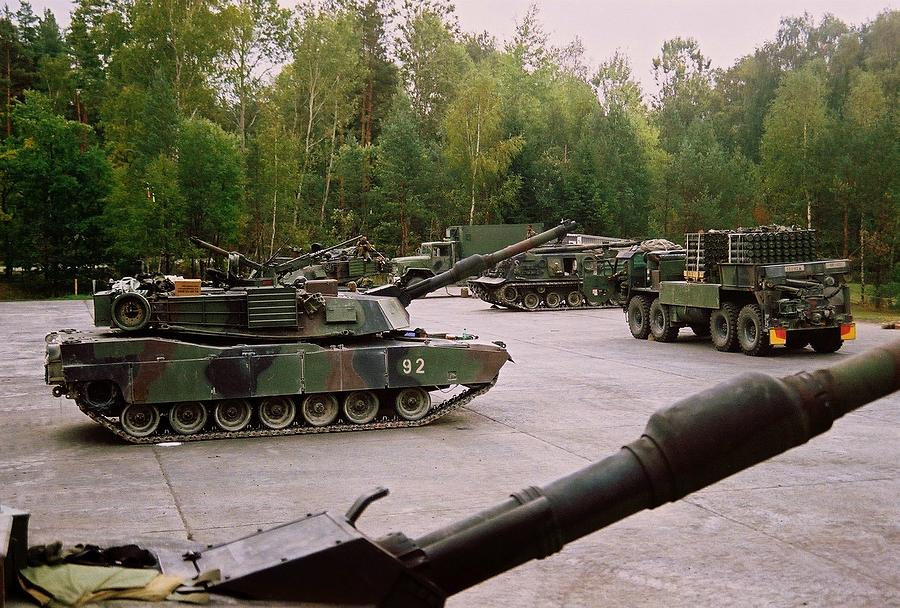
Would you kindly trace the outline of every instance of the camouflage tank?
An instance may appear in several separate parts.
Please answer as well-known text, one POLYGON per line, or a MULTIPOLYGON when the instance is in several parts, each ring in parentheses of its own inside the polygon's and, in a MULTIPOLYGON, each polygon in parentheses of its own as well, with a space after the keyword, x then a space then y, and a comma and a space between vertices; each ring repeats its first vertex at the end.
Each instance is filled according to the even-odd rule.
POLYGON ((635 242, 603 237, 605 243, 573 244, 561 244, 533 249, 501 263, 480 277, 468 280, 468 284, 474 295, 487 302, 502 307, 529 311, 618 306, 616 285, 611 279, 616 254, 619 248, 631 246, 635 242))
POLYGON ((509 357, 504 344, 479 342, 467 335, 429 334, 420 329, 410 329, 407 307, 413 300, 566 233, 572 223, 567 223, 494 253, 465 258, 444 273, 406 288, 389 284, 366 292, 338 292, 336 280, 305 280, 286 287, 266 278, 228 280, 251 283, 222 287, 201 287, 200 281, 159 277, 123 279, 94 296, 94 325, 113 330, 99 333, 62 330, 46 336, 45 381, 53 387, 53 395, 73 398, 84 413, 125 440, 139 443, 405 427, 425 425, 490 389, 509 357), (443 402, 432 406, 431 391, 462 385, 465 390, 443 402))

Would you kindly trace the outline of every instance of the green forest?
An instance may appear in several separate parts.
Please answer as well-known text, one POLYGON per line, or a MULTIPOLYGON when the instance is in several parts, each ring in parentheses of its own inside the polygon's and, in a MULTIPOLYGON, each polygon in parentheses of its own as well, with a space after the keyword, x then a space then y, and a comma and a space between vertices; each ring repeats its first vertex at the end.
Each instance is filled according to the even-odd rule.
POLYGON ((25 0, 0 14, 0 258, 7 277, 53 286, 69 285, 74 277, 102 277, 144 269, 196 273, 204 254, 190 245, 189 235, 263 259, 284 246, 303 248, 363 233, 387 254, 409 254, 420 241, 440 237, 448 224, 577 220, 581 232, 627 237, 666 237, 680 242, 685 231, 776 223, 814 227, 821 255, 852 258, 857 277, 887 296, 900 286, 898 188, 900 105, 900 11, 886 11, 859 25, 804 14, 783 19, 771 38, 727 68, 715 69, 694 38, 662 40, 653 63, 654 91, 643 90, 622 52, 591 65, 578 38, 561 49, 550 44, 536 7, 521 17, 510 40, 460 30, 451 4, 440 0, 333 0, 303 3, 290 12, 273 0, 78 0, 64 30, 50 11, 38 16, 25 0))

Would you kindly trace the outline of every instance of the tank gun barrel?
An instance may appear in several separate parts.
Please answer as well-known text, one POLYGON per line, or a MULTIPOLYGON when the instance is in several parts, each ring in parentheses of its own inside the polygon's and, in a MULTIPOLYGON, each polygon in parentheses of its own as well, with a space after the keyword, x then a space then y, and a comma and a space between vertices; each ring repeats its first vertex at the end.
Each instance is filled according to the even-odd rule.
POLYGON ((329 252, 349 245, 359 240, 361 235, 357 236, 326 248, 313 252, 306 253, 279 264, 273 267, 273 271, 278 274, 294 271, 308 264, 310 261, 315 260, 329 252))
POLYGON ((761 373, 746 373, 653 414, 641 438, 623 447, 618 453, 540 488, 532 487, 513 494, 512 498, 490 509, 419 538, 414 542, 426 557, 417 568, 449 596, 532 559, 540 559, 561 549, 563 545, 637 512, 669 503, 797 446, 828 430, 834 420, 865 404, 900 389, 900 341, 886 347, 876 348, 832 367, 777 379, 761 373))
POLYGON ((653 413, 641 437, 612 455, 542 487, 530 486, 491 508, 415 539, 397 532, 372 540, 355 527, 366 506, 389 493, 381 487, 359 498, 345 515, 323 512, 192 555, 191 572, 220 569, 223 580, 210 586, 210 591, 257 599, 388 606, 442 606, 447 597, 528 561, 548 557, 572 541, 640 511, 674 501, 808 441, 831 427, 833 421, 861 406, 900 389, 900 341, 874 349, 826 369, 778 378, 755 372, 744 374, 653 413))
POLYGON ((392 285, 381 287, 367 293, 378 295, 387 295, 399 298, 407 306, 412 300, 422 297, 436 290, 453 284, 465 278, 477 275, 485 269, 493 266, 502 261, 541 245, 563 237, 570 230, 575 226, 575 221, 563 221, 553 228, 492 253, 486 254, 476 254, 462 259, 455 263, 451 268, 444 272, 402 289, 392 285))
POLYGON ((535 249, 534 253, 566 253, 599 250, 604 250, 612 248, 620 248, 629 247, 640 243, 638 241, 618 241, 614 242, 589 244, 575 244, 569 245, 565 244, 540 247, 535 249))
POLYGON ((222 248, 202 240, 194 236, 190 236, 190 242, 194 245, 207 250, 213 253, 227 258, 233 255, 237 256, 241 263, 260 271, 264 269, 263 265, 248 258, 242 254, 237 252, 230 252, 222 248))

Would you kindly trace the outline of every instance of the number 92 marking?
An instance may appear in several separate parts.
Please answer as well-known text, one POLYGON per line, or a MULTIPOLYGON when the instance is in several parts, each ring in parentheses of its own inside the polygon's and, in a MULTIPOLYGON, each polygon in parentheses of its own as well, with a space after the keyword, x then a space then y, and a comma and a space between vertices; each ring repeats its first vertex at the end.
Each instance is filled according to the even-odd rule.
POLYGON ((403 374, 425 374, 425 363, 423 358, 418 358, 414 361, 408 358, 401 361, 403 374))

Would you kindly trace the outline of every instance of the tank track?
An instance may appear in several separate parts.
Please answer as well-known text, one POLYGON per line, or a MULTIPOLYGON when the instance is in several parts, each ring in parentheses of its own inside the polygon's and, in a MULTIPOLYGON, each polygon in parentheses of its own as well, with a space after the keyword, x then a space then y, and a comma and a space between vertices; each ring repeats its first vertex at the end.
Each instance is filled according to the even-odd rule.
POLYGON ((469 387, 457 395, 432 407, 427 416, 415 421, 384 417, 380 420, 364 424, 355 424, 344 422, 340 419, 334 424, 320 427, 293 425, 287 428, 275 430, 259 428, 232 431, 217 430, 186 435, 171 433, 156 434, 145 437, 135 437, 124 431, 117 423, 119 417, 107 417, 90 410, 86 403, 79 398, 76 402, 81 411, 97 423, 127 442, 134 444, 154 444, 164 442, 183 442, 219 439, 312 434, 417 427, 426 425, 468 403, 475 398, 489 391, 496 382, 496 377, 491 383, 469 387))
POLYGON ((513 310, 520 310, 528 312, 569 310, 590 309, 618 308, 622 306, 614 303, 595 305, 589 304, 583 296, 581 306, 570 306, 563 297, 560 305, 554 308, 540 305, 536 308, 531 309, 524 306, 522 302, 525 293, 522 288, 529 289, 541 287, 552 288, 563 288, 563 292, 575 290, 580 292, 580 286, 577 282, 569 283, 543 281, 522 283, 511 282, 489 291, 484 287, 476 283, 469 283, 470 288, 477 297, 491 304, 513 310), (512 285, 520 291, 518 300, 512 302, 504 301, 497 297, 501 288, 506 285, 512 285))

